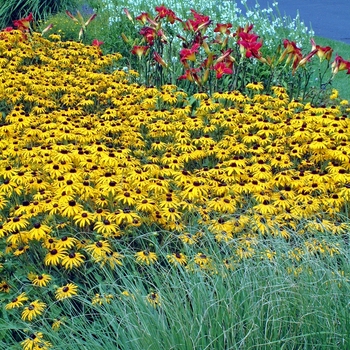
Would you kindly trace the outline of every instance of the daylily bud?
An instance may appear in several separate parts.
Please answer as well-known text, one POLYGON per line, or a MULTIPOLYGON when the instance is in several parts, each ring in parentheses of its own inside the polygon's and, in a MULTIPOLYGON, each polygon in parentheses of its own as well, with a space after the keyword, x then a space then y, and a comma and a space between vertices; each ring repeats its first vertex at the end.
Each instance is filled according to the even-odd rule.
POLYGON ((79 40, 81 40, 84 34, 84 28, 82 27, 79 32, 79 40))
POLYGON ((226 36, 221 46, 222 49, 226 47, 228 42, 228 36, 226 36))
POLYGON ((41 34, 43 35, 44 34, 50 30, 53 26, 53 24, 48 25, 44 30, 43 30, 41 34))
POLYGON ((77 18, 76 18, 67 10, 66 9, 66 13, 73 21, 78 22, 79 22, 77 18))
POLYGON ((93 15, 91 15, 87 22, 86 21, 85 26, 88 26, 89 25, 91 21, 95 19, 97 15, 95 12, 93 15))
POLYGON ((157 52, 154 52, 153 57, 155 60, 157 62, 165 68, 167 68, 168 65, 166 63, 162 58, 157 52))
POLYGON ((301 66, 304 66, 311 58, 312 57, 317 53, 318 49, 314 49, 314 50, 310 52, 310 53, 300 60, 299 64, 297 65, 301 66))
POLYGON ((121 35, 124 42, 127 43, 129 42, 129 38, 123 33, 121 35))
POLYGON ((124 8, 123 10, 129 20, 133 23, 134 23, 133 19, 130 14, 128 10, 129 9, 124 8))
POLYGON ((81 14, 77 9, 77 17, 79 18, 80 22, 83 26, 85 25, 83 16, 81 14))
POLYGON ((202 84, 204 84, 208 81, 210 72, 209 68, 207 68, 204 73, 202 80, 202 84))
POLYGON ((213 58, 214 54, 213 53, 209 53, 208 55, 208 59, 206 61, 206 67, 210 67, 213 63, 213 58))
POLYGON ((202 46, 203 47, 206 54, 209 55, 211 52, 209 47, 206 41, 203 41, 202 46))

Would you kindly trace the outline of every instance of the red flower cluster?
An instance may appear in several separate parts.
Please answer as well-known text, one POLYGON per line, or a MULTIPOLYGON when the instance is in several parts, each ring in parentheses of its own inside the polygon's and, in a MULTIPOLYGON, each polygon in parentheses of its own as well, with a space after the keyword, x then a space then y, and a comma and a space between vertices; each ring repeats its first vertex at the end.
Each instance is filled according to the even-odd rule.
POLYGON ((13 23, 16 28, 24 32, 29 31, 30 27, 30 22, 34 21, 33 20, 33 16, 31 12, 27 17, 18 20, 14 20, 13 23))
POLYGON ((163 6, 159 6, 155 7, 155 9, 158 13, 158 14, 155 18, 156 22, 159 19, 166 18, 169 23, 174 24, 175 20, 181 21, 172 10, 169 9, 162 5, 163 6))
POLYGON ((195 32, 195 33, 199 31, 205 31, 212 22, 208 16, 201 14, 198 13, 194 10, 192 9, 190 10, 194 18, 195 19, 189 19, 185 22, 184 29, 187 30, 195 32))
POLYGON ((241 51, 241 52, 245 54, 245 57, 249 58, 252 57, 259 58, 261 57, 261 53, 259 51, 262 46, 262 42, 256 40, 260 37, 259 36, 253 33, 249 33, 253 26, 249 26, 248 32, 244 31, 240 31, 238 34, 239 40, 236 42, 240 45, 241 51))
MULTIPOLYGON (((215 35, 213 39, 206 32, 212 22, 209 16, 197 12, 191 8, 191 18, 182 20, 171 10, 163 5, 155 7, 156 14, 153 19, 149 13, 144 12, 135 18, 143 25, 139 32, 143 39, 138 44, 133 46, 131 53, 141 58, 147 55, 153 62, 153 66, 157 70, 160 64, 164 68, 173 67, 173 62, 166 63, 159 53, 165 56, 167 49, 165 45, 172 41, 171 35, 175 36, 182 41, 182 47, 179 53, 179 62, 184 67, 184 72, 178 79, 184 79, 194 83, 202 90, 210 89, 213 82, 218 86, 213 78, 220 79, 225 75, 237 74, 237 78, 225 80, 224 85, 233 88, 245 88, 247 79, 241 70, 247 67, 240 63, 255 59, 270 66, 272 74, 278 75, 280 71, 286 68, 291 68, 293 76, 299 67, 305 66, 315 54, 319 57, 321 62, 325 60, 330 61, 333 51, 329 46, 321 47, 311 40, 312 48, 310 52, 303 55, 301 48, 297 46, 296 42, 285 39, 283 43, 284 50, 280 53, 279 48, 273 57, 264 57, 262 52, 263 42, 253 30, 253 24, 248 24, 244 27, 239 26, 236 30, 232 30, 232 23, 217 23, 213 31, 215 35), (186 34, 180 32, 174 34, 174 29, 168 33, 170 40, 165 34, 169 27, 163 25, 163 19, 169 24, 173 24, 178 20, 186 34), (238 57, 237 69, 235 69, 237 55, 238 57), (155 61, 159 65, 154 65, 155 61)), ((337 55, 332 65, 333 77, 338 71, 345 70, 350 74, 350 62, 343 59, 337 55)), ((133 19, 128 11, 123 9, 132 23, 133 19)), ((176 58, 176 54, 172 51, 168 57, 176 58)))

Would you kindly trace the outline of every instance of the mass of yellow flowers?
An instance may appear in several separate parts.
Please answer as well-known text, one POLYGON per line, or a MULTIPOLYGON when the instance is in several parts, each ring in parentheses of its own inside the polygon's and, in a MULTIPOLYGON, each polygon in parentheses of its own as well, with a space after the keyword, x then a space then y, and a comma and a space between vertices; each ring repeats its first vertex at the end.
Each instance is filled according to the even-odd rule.
MULTIPOLYGON (((280 237, 288 242, 292 232, 301 236, 302 244, 297 247, 291 243, 289 257, 297 261, 305 254, 337 255, 337 247, 317 238, 317 233, 327 231, 337 235, 349 231, 349 225, 344 219, 350 197, 350 136, 349 105, 345 102, 327 106, 316 106, 289 98, 284 88, 276 85, 271 95, 261 94, 253 85, 251 98, 237 91, 218 92, 209 97, 205 92, 189 96, 174 85, 168 84, 159 89, 132 83, 135 72, 118 69, 119 54, 102 55, 100 48, 73 42, 62 42, 57 35, 52 35, 49 40, 36 33, 25 35, 21 31, 1 32, 0 41, 0 239, 1 256, 14 261, 29 255, 34 268, 27 280, 39 291, 52 283, 53 268, 58 267, 67 273, 94 265, 117 270, 123 263, 124 255, 115 247, 130 246, 130 260, 143 267, 160 263, 187 270, 201 269, 215 273, 214 259, 204 249, 202 240, 210 235, 217 246, 225 246, 226 258, 221 263, 225 266, 263 254, 266 259, 272 260, 276 255, 273 246, 263 252, 259 249, 260 240, 267 236, 280 237), (158 256, 155 248, 142 243, 142 235, 151 231, 159 242, 170 241, 165 257, 158 256), (129 245, 130 237, 140 236, 137 244, 129 245), (193 247, 193 256, 185 255, 187 246, 193 247)), ((22 318, 29 321, 40 316, 46 306, 38 297, 29 302, 25 293, 17 293, 7 307, 7 313, 23 306, 22 318)), ((67 282, 55 288, 57 302, 80 293, 77 285, 67 282)), ((15 282, 2 273, 0 293, 11 293, 15 282)), ((149 298, 151 304, 160 304, 156 293, 149 298)), ((28 348, 38 339, 38 335, 23 344, 28 348)))

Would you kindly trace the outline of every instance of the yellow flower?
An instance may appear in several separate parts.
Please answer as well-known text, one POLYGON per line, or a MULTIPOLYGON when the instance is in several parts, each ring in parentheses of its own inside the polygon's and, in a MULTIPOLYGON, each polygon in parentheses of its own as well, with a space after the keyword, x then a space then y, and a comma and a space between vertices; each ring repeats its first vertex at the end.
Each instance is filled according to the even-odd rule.
POLYGON ((66 318, 67 317, 64 317, 60 318, 54 319, 54 321, 52 325, 52 328, 54 331, 58 331, 61 326, 64 322, 66 318))
POLYGON ((21 316, 23 320, 27 320, 30 321, 34 318, 42 314, 46 306, 46 304, 37 300, 35 300, 23 309, 22 316, 21 316))
POLYGON ((104 221, 97 221, 94 226, 94 230, 105 237, 112 236, 112 235, 117 233, 118 231, 118 227, 116 224, 112 223, 107 219, 102 220, 104 221))
POLYGON ((88 226, 91 224, 93 217, 91 213, 84 211, 78 214, 79 215, 74 216, 73 221, 74 219, 75 224, 81 228, 88 226))
POLYGON ((63 248, 56 247, 56 248, 51 249, 44 259, 45 265, 56 265, 56 267, 65 256, 66 252, 67 251, 63 248))
POLYGON ((49 226, 45 225, 43 225, 39 222, 33 224, 33 228, 28 232, 28 234, 31 240, 32 239, 37 240, 46 239, 48 234, 51 232, 51 228, 49 226))
POLYGON ((60 300, 73 297, 75 295, 77 295, 78 286, 72 283, 70 283, 66 285, 61 287, 56 290, 55 295, 57 300, 60 300))
POLYGON ((332 94, 330 95, 330 99, 333 100, 337 98, 338 98, 339 93, 338 90, 334 89, 332 89, 332 94))
POLYGON ((211 263, 211 258, 209 257, 205 254, 201 253, 197 253, 194 259, 194 262, 201 267, 208 267, 211 263))
POLYGON ((105 252, 107 253, 103 256, 98 256, 94 257, 95 261, 99 263, 101 267, 105 266, 107 264, 113 269, 117 267, 118 266, 122 266, 123 264, 121 260, 124 256, 121 254, 117 252, 112 252, 114 253, 109 252, 105 252))
POLYGON ((49 342, 44 340, 43 337, 43 333, 39 332, 38 333, 34 333, 30 334, 28 338, 21 342, 21 347, 22 345, 23 350, 40 350, 38 349, 45 350, 51 348, 52 344, 49 342))
POLYGON ((8 283, 6 281, 2 280, 0 283, 0 292, 2 292, 9 293, 10 291, 10 287, 8 283))
POLYGON ((259 91, 264 89, 264 87, 262 83, 260 82, 251 82, 246 85, 246 88, 253 90, 259 91))
POLYGON ((5 306, 5 309, 10 309, 17 308, 21 306, 23 306, 23 302, 28 300, 28 297, 27 297, 25 292, 22 293, 5 306))
POLYGON ((107 242, 109 241, 98 241, 91 244, 86 245, 85 249, 95 258, 100 257, 104 257, 107 253, 111 253, 112 251, 109 243, 107 242))
POLYGON ((137 263, 149 265, 154 263, 157 261, 157 257, 156 253, 148 251, 149 250, 146 250, 138 252, 135 255, 137 263))
POLYGON ((91 301, 92 305, 99 304, 99 305, 103 305, 104 303, 109 304, 111 303, 111 300, 115 297, 111 294, 105 295, 96 294, 91 301))
POLYGON ((84 260, 84 255, 78 252, 72 252, 62 258, 61 264, 67 269, 71 269, 74 267, 78 267, 83 264, 84 260))
POLYGON ((183 266, 187 264, 187 257, 182 253, 178 252, 170 255, 167 255, 167 258, 170 263, 174 265, 181 265, 183 266))
POLYGON ((154 307, 160 306, 161 305, 160 298, 158 294, 154 292, 153 292, 147 295, 147 301, 154 307))

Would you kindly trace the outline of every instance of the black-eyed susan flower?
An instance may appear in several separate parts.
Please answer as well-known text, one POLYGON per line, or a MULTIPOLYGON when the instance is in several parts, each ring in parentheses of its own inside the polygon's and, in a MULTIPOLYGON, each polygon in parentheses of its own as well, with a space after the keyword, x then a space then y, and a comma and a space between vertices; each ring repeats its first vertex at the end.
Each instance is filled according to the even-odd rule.
POLYGON ((46 307, 46 305, 45 303, 40 301, 41 300, 36 300, 32 302, 27 306, 25 307, 22 313, 21 318, 24 320, 32 321, 32 319, 42 314, 46 307))
POLYGON ((22 293, 13 299, 7 305, 6 303, 5 309, 9 310, 10 309, 17 308, 23 306, 23 302, 27 301, 28 299, 25 292, 22 293))
POLYGON ((51 329, 57 332, 64 323, 66 319, 66 317, 61 317, 63 318, 58 318, 54 319, 54 322, 53 322, 51 327, 53 328, 51 329))
POLYGON ((116 234, 118 231, 118 226, 106 218, 107 219, 105 219, 101 221, 97 221, 94 225, 94 230, 98 233, 106 237, 116 234))
POLYGON ((105 267, 103 266, 108 265, 110 266, 110 268, 114 269, 118 266, 122 266, 123 265, 122 260, 124 257, 123 255, 117 252, 107 252, 105 255, 97 256, 94 257, 94 260, 99 263, 101 267, 105 267))
POLYGON ((82 205, 76 202, 75 200, 71 199, 66 202, 67 203, 62 203, 62 205, 60 207, 60 211, 62 216, 71 217, 73 217, 77 215, 81 212, 83 211, 83 209, 82 205))
POLYGON ((161 306, 161 302, 159 294, 155 292, 152 292, 147 295, 146 299, 151 306, 156 307, 161 306))
POLYGON ((10 291, 10 286, 6 281, 2 280, 0 283, 0 292, 9 293, 10 291))
POLYGON ((64 248, 64 249, 68 248, 73 248, 75 245, 77 241, 77 239, 73 237, 64 236, 59 239, 56 240, 56 242, 55 246, 58 248, 64 248))
POLYGON ((193 234, 194 233, 187 232, 181 233, 178 238, 184 243, 191 245, 192 245, 198 242, 200 237, 202 236, 202 234, 199 230, 198 232, 193 234))
POLYGON ((71 298, 76 295, 77 295, 78 287, 78 286, 72 283, 68 283, 67 285, 61 287, 56 290, 55 295, 57 300, 63 300, 61 299, 71 298))
POLYGON ((51 232, 51 228, 49 226, 39 223, 41 222, 37 222, 33 224, 33 228, 30 230, 29 230, 28 234, 31 240, 32 239, 39 240, 46 239, 48 234, 51 232))
POLYGON ((45 266, 46 265, 55 265, 57 266, 65 256, 67 252, 65 248, 62 248, 56 247, 48 251, 44 259, 45 266))
POLYGON ((82 212, 73 217, 75 224, 81 228, 83 228, 90 225, 92 223, 93 219, 93 214, 89 212, 85 211, 82 212))
POLYGON ((211 264, 212 260, 207 254, 201 253, 197 253, 195 257, 194 256, 194 261, 198 266, 203 267, 207 267, 211 264))
POLYGON ((25 350, 35 350, 39 349, 46 350, 50 349, 53 345, 48 341, 44 340, 44 338, 43 333, 39 332, 35 333, 33 333, 29 335, 26 339, 21 342, 22 349, 25 350))
POLYGON ((31 281, 33 285, 41 287, 45 287, 51 281, 52 277, 49 275, 44 273, 42 274, 29 273, 27 277, 31 281))
POLYGON ((94 258, 103 257, 108 253, 110 253, 113 251, 112 250, 109 243, 105 240, 106 241, 99 241, 89 244, 85 246, 85 250, 91 254, 94 258))
POLYGON ((106 304, 110 304, 114 297, 112 294, 104 294, 106 295, 95 294, 91 301, 92 305, 96 305, 97 304, 101 306, 101 305, 106 304))
POLYGON ((158 259, 158 258, 156 254, 157 253, 151 252, 148 250, 146 250, 138 252, 135 254, 136 262, 143 264, 150 265, 155 263, 158 259))
POLYGON ((70 252, 70 253, 62 258, 61 264, 67 269, 71 269, 74 267, 76 268, 80 266, 84 263, 84 255, 78 252, 70 252))
POLYGON ((17 248, 13 253, 14 256, 18 256, 23 254, 27 252, 29 249, 29 245, 25 245, 21 244, 23 245, 19 245, 17 248))
POLYGON ((256 91, 260 91, 264 89, 264 87, 262 83, 260 82, 251 82, 246 85, 246 88, 249 89, 256 91))
POLYGON ((177 253, 174 253, 167 255, 167 258, 170 263, 176 266, 178 265, 182 265, 183 266, 187 264, 187 259, 186 255, 180 252, 175 252, 177 253))

